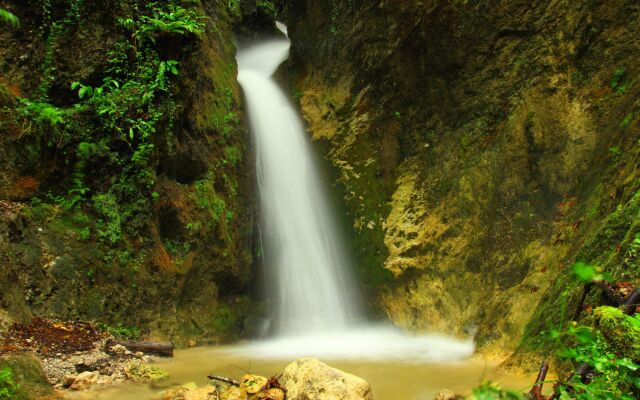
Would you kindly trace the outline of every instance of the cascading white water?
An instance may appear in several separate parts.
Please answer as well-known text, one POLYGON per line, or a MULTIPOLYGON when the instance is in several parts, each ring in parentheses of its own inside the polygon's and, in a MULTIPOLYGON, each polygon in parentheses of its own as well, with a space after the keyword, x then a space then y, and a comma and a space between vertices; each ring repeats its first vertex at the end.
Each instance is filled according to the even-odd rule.
POLYGON ((270 290, 278 294, 276 311, 273 316, 275 338, 233 348, 229 350, 267 358, 286 358, 300 356, 317 356, 341 359, 367 358, 425 362, 455 360, 469 356, 473 351, 472 340, 459 341, 448 337, 431 335, 411 337, 394 328, 383 326, 362 325, 357 322, 358 312, 354 286, 351 281, 349 270, 318 173, 314 165, 310 143, 301 121, 290 101, 272 77, 279 65, 287 59, 290 45, 284 25, 278 23, 278 28, 284 33, 283 37, 269 40, 239 50, 237 56, 239 71, 238 80, 244 90, 250 122, 256 146, 258 178, 262 212, 261 231, 265 246, 267 269, 274 272, 275 287, 270 290))
MULTIPOLYGON (((290 41, 284 36, 248 48, 238 53, 237 58, 239 69, 238 79, 244 91, 257 153, 257 167, 262 213, 261 229, 268 268, 275 269, 278 298, 273 330, 280 335, 289 335, 344 330, 356 314, 348 268, 326 199, 313 160, 310 144, 300 119, 291 103, 271 76, 288 56, 290 41)), ((278 25, 285 33, 286 27, 278 25)))

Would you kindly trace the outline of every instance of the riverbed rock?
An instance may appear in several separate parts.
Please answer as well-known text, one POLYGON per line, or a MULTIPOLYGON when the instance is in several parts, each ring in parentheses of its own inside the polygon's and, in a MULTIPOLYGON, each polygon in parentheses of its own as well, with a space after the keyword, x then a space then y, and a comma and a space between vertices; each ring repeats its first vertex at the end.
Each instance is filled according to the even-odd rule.
POLYGON ((124 373, 127 379, 137 382, 150 382, 163 380, 169 377, 168 373, 157 366, 149 364, 142 360, 136 359, 132 359, 124 366, 124 373))
POLYGON ((247 398, 247 394, 245 390, 239 388, 234 386, 231 386, 224 391, 223 392, 221 396, 221 400, 246 400, 247 398))
POLYGON ((331 367, 314 358, 303 358, 293 362, 285 368, 281 381, 287 389, 287 400, 373 400, 373 394, 369 383, 363 379, 331 367))
MULTIPOLYGON (((15 394, 15 398, 30 398, 29 396, 40 398, 49 398, 55 394, 53 388, 45 376, 42 365, 36 356, 27 352, 26 354, 8 354, 0 356, 0 370, 7 368, 11 370, 14 384, 15 394)), ((11 385, 7 385, 6 382, 4 388, 11 390, 11 385)))
POLYGON ((76 376, 73 382, 70 386, 70 389, 80 391, 89 389, 92 385, 96 383, 100 375, 97 371, 87 371, 83 372, 76 376))
POLYGON ((595 309, 593 314, 598 327, 602 332, 615 351, 619 353, 624 357, 628 357, 636 361, 640 361, 640 329, 635 321, 633 317, 624 314, 623 310, 613 307, 603 306, 595 309))
POLYGON ((277 388, 272 388, 262 392, 260 392, 255 395, 251 397, 251 400, 284 400, 286 396, 284 390, 277 388))
POLYGON ((464 399, 464 398, 455 394, 449 390, 443 389, 445 390, 440 391, 434 398, 434 400, 460 400, 464 399))
MULTIPOLYGON (((216 389, 212 386, 206 386, 199 388, 194 384, 188 384, 179 387, 175 387, 168 390, 163 394, 160 400, 204 400, 213 399, 215 395, 216 389)), ((245 397, 243 400, 247 398, 245 397)))
POLYGON ((255 394, 262 391, 267 386, 268 380, 267 378, 262 376, 250 374, 246 374, 241 378, 240 383, 240 388, 245 390, 249 395, 255 394))

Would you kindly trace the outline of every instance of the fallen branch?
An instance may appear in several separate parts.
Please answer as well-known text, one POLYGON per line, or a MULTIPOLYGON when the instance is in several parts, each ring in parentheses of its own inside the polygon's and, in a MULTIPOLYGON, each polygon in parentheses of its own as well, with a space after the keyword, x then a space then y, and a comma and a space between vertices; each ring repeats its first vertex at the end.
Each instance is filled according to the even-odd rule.
POLYGON ((151 354, 166 357, 173 357, 174 344, 171 342, 162 342, 140 341, 125 341, 111 340, 108 344, 107 348, 110 348, 115 345, 119 345, 123 346, 129 350, 133 352, 142 352, 146 354, 151 354))
POLYGON ((211 380, 215 380, 219 381, 235 386, 240 386, 240 382, 239 381, 234 379, 216 375, 212 374, 211 374, 206 377, 211 380))

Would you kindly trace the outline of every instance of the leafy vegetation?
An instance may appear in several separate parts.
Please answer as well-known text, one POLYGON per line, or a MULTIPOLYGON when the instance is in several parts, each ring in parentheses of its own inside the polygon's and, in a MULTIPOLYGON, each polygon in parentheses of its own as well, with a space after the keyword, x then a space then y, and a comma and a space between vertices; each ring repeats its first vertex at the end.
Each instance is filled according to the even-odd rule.
POLYGON ((44 139, 48 145, 65 156, 70 169, 67 193, 49 196, 53 201, 67 210, 88 206, 97 215, 101 228, 97 229, 99 239, 110 245, 117 245, 128 235, 136 235, 145 224, 145 216, 149 216, 154 195, 155 171, 153 160, 157 144, 170 139, 176 104, 170 92, 173 78, 179 75, 179 64, 178 60, 161 58, 156 43, 161 37, 199 35, 204 31, 203 17, 198 16, 195 11, 183 7, 180 2, 150 2, 141 7, 134 7, 134 15, 118 19, 118 26, 127 33, 119 36, 108 54, 101 85, 94 86, 74 81, 69 88, 77 93, 77 101, 73 105, 63 108, 54 105, 47 99, 55 69, 54 50, 60 40, 79 19, 84 4, 82 0, 73 0, 62 20, 53 21, 50 2, 42 2, 44 19, 47 24, 42 30, 46 45, 39 99, 22 99, 15 115, 27 134, 44 139), (96 186, 95 174, 113 175, 108 185, 96 186))
POLYGON ((614 71, 610 84, 611 88, 618 94, 623 94, 626 92, 627 86, 623 84, 624 79, 626 74, 626 68, 619 68, 614 71))
POLYGON ((142 331, 138 328, 134 327, 129 327, 121 325, 116 326, 112 326, 100 323, 97 324, 99 329, 110 334, 118 339, 125 340, 136 340, 140 339, 142 335, 142 331))
POLYGON ((0 400, 6 399, 8 400, 15 399, 18 394, 19 386, 15 382, 13 376, 13 370, 9 367, 5 367, 0 370, 0 400))
POLYGON ((520 400, 525 398, 521 394, 515 391, 508 391, 503 390, 496 384, 492 382, 488 381, 484 381, 481 385, 473 389, 472 394, 469 398, 469 400, 520 400))
MULTIPOLYGON (((638 398, 633 393, 640 394, 640 377, 637 372, 640 367, 631 359, 622 354, 617 353, 600 330, 587 326, 573 324, 563 332, 552 332, 552 337, 560 341, 561 349, 558 353, 561 359, 568 360, 575 367, 582 363, 587 363, 594 371, 592 380, 586 385, 578 375, 567 382, 562 382, 559 387, 561 400, 614 399, 632 400, 638 398)), ((637 323, 640 327, 640 319, 632 318, 637 323)))

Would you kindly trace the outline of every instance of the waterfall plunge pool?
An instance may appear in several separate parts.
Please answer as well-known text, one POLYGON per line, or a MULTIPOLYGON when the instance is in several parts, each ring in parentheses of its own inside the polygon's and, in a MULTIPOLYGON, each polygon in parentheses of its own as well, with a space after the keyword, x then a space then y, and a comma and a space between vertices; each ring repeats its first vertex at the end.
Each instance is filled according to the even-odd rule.
MULTIPOLYGON (((455 355, 448 352, 463 350, 445 338, 431 337, 432 355, 442 360, 429 362, 397 353, 393 357, 388 358, 394 347, 398 350, 398 343, 386 343, 391 346, 376 353, 358 354, 358 358, 339 357, 339 352, 354 343, 345 342, 343 347, 335 348, 332 355, 317 357, 331 366, 363 378, 371 384, 375 400, 432 400, 435 394, 445 388, 457 393, 465 393, 486 379, 491 379, 506 388, 520 390, 530 386, 535 377, 511 374, 498 370, 496 361, 482 359, 478 357, 453 361, 442 361, 446 359, 455 359, 455 355)), ((159 398, 161 393, 170 386, 194 383, 199 386, 208 383, 207 375, 212 373, 237 378, 249 372, 270 377, 281 373, 288 364, 295 359, 288 356, 302 348, 302 339, 298 338, 287 347, 287 339, 279 339, 273 342, 240 344, 230 346, 200 347, 176 351, 173 359, 158 359, 157 364, 171 375, 161 388, 148 385, 128 383, 117 384, 113 386, 76 393, 65 393, 65 398, 76 400, 147 400, 159 398), (273 352, 279 349, 277 358, 273 352)), ((361 332, 359 337, 362 342, 373 341, 361 332)), ((314 354, 314 348, 308 348, 308 354, 314 354)), ((362 344, 351 352, 362 350, 362 344)), ((419 340, 426 343, 428 336, 419 340)))

